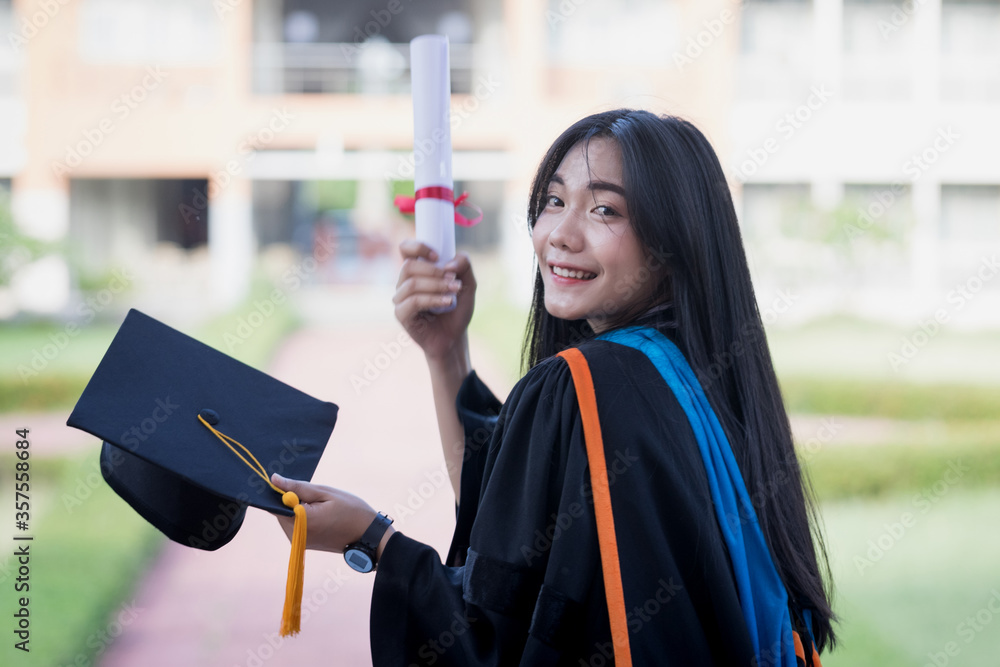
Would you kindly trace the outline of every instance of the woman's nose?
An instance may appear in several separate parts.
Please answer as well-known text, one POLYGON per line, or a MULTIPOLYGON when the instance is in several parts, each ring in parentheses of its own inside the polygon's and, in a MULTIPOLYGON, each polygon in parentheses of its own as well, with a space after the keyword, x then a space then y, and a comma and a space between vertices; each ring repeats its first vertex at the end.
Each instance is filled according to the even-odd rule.
POLYGON ((560 217, 556 225, 549 234, 549 244, 554 247, 566 249, 570 251, 579 251, 582 247, 581 221, 581 216, 571 208, 567 208, 560 217))

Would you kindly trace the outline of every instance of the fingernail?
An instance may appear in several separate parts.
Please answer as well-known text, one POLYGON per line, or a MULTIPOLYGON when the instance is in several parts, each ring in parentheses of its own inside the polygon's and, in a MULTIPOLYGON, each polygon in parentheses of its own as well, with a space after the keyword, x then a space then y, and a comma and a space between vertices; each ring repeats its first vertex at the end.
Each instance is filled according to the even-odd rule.
POLYGON ((461 280, 456 279, 450 281, 448 287, 453 291, 460 291, 462 283, 461 280))
POLYGON ((444 279, 449 282, 455 280, 457 276, 455 272, 449 271, 444 273, 444 279))
POLYGON ((451 303, 453 298, 452 296, 443 296, 439 298, 439 302, 443 305, 447 305, 451 303))

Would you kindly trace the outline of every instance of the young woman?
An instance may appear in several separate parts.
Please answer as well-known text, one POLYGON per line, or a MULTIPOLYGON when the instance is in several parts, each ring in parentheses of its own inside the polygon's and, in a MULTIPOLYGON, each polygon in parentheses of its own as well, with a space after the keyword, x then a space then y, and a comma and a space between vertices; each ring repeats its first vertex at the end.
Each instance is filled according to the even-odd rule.
POLYGON ((277 478, 274 483, 297 494, 308 508, 309 547, 347 553, 362 570, 367 550, 378 565, 370 617, 374 665, 606 665, 614 662, 589 471, 577 395, 567 362, 554 354, 577 346, 591 367, 603 437, 632 659, 637 665, 795 665, 795 642, 802 641, 800 665, 834 642, 833 617, 810 524, 813 518, 755 300, 733 205, 719 161, 702 133, 684 119, 619 109, 587 117, 566 130, 547 151, 534 180, 527 209, 538 269, 523 353, 527 372, 502 405, 471 370, 466 333, 477 285, 466 255, 437 269, 433 250, 412 240, 401 244, 404 261, 395 298, 397 317, 426 353, 444 451, 458 503, 456 531, 444 563, 432 548, 398 533, 365 502, 340 490, 277 478), (457 308, 439 316, 428 312, 457 294, 457 308), (677 377, 688 378, 687 388, 677 389, 677 377), (664 371, 669 358, 679 371, 664 371))

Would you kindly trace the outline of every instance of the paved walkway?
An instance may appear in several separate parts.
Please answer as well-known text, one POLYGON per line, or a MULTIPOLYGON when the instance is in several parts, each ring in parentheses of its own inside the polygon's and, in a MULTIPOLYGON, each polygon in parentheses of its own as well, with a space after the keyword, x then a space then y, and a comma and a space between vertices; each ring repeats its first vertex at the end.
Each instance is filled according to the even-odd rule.
MULTIPOLYGON (((278 635, 288 557, 288 541, 272 516, 251 508, 236 539, 217 552, 205 552, 169 543, 136 592, 135 605, 142 610, 100 661, 101 667, 220 667, 301 667, 305 665, 354 666, 370 665, 368 618, 373 577, 352 572, 338 554, 307 552, 302 633, 286 640, 278 635)), ((426 367, 418 346, 397 344, 402 328, 391 317, 391 308, 385 308, 389 316, 354 325, 314 324, 291 336, 279 350, 268 371, 276 377, 314 396, 340 405, 338 424, 313 480, 355 492, 374 506, 395 515, 397 528, 445 552, 454 522, 453 495, 445 476, 438 474, 443 468, 426 367), (369 384, 352 386, 352 377, 365 379, 366 367, 369 384), (412 514, 401 516, 398 507, 412 508, 412 514)), ((478 371, 504 392, 503 375, 490 368, 485 355, 474 349, 478 371)))

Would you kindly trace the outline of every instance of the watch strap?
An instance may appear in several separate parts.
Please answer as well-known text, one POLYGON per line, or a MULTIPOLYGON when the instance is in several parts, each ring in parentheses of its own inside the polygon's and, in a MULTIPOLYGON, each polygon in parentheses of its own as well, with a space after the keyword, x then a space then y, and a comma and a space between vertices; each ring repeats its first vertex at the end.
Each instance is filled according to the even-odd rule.
POLYGON ((389 526, 393 523, 393 519, 379 511, 374 519, 360 539, 360 543, 370 550, 373 556, 377 551, 378 546, 389 526))

